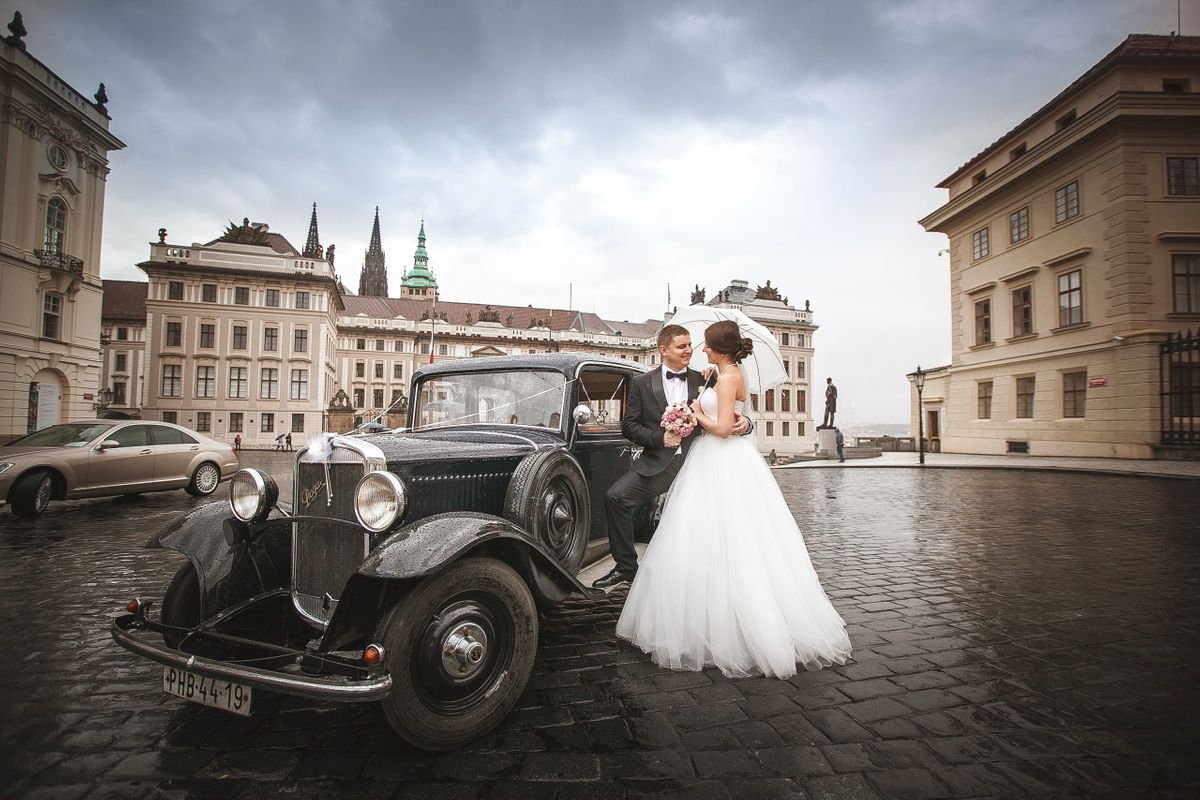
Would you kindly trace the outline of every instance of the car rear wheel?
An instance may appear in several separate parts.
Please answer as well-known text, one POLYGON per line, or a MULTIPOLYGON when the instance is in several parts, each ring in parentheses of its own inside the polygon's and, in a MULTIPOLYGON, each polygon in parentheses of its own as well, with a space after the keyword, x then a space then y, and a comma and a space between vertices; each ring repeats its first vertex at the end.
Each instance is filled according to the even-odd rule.
POLYGON ((393 680, 391 692, 381 703, 386 719, 403 739, 421 749, 435 751, 452 749, 491 731, 507 716, 524 690, 533 666, 538 642, 538 621, 535 603, 527 586, 510 566, 494 559, 466 558, 439 574, 426 578, 379 622, 375 641, 384 645, 386 665, 393 680))
POLYGON ((28 518, 36 517, 45 512, 53 495, 53 477, 50 472, 42 470, 29 473, 20 477, 16 482, 10 494, 12 509, 17 516, 28 518))
POLYGON ((518 464, 509 485, 504 504, 504 517, 527 531, 550 552, 566 571, 575 574, 581 565, 590 533, 590 509, 586 480, 577 461, 564 450, 548 450, 529 455, 518 464))
POLYGON ((210 495, 216 490, 220 482, 220 472, 216 465, 210 462, 206 462, 197 466, 186 489, 189 494, 196 497, 202 497, 210 495))
MULTIPOLYGON (((201 618, 201 600, 199 579, 194 565, 189 561, 182 565, 173 578, 165 592, 162 603, 161 620, 163 624, 189 630, 199 625, 201 618)), ((168 646, 176 648, 182 640, 185 633, 164 633, 164 639, 168 646)))

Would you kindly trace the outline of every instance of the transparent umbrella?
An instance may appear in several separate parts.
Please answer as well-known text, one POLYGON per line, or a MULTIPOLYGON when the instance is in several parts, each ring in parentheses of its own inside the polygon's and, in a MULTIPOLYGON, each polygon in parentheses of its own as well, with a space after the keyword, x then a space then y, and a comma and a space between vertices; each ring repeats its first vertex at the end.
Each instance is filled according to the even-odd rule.
POLYGON ((702 349, 705 330, 715 322, 731 320, 737 323, 743 337, 749 338, 753 343, 753 353, 742 361, 741 368, 748 392, 755 394, 761 393, 785 381, 788 377, 776 338, 767 328, 736 309, 720 308, 703 305, 693 305, 681 309, 668 321, 686 328, 692 340, 694 352, 689 366, 693 369, 702 370, 710 365, 702 349))

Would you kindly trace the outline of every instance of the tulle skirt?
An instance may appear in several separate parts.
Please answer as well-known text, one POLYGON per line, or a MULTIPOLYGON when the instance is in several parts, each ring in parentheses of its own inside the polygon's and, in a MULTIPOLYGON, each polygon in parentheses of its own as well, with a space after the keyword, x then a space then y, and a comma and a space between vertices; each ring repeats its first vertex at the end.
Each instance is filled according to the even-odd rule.
POLYGON ((659 525, 645 553, 619 619, 616 633, 647 652, 663 668, 694 671, 713 665, 728 677, 768 676, 790 678, 800 665, 808 670, 846 662, 852 650, 843 621, 823 591, 800 532, 771 471, 757 450, 752 437, 721 438, 705 435, 695 442, 673 485, 659 525))

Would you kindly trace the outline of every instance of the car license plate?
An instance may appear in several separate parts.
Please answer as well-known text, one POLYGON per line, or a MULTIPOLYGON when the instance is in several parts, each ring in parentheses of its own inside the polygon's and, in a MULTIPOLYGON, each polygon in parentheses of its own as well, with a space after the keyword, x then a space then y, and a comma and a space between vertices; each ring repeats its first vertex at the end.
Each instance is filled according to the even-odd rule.
POLYGON ((163 669, 163 691, 187 700, 249 717, 252 697, 252 687, 221 679, 216 679, 168 666, 163 669))

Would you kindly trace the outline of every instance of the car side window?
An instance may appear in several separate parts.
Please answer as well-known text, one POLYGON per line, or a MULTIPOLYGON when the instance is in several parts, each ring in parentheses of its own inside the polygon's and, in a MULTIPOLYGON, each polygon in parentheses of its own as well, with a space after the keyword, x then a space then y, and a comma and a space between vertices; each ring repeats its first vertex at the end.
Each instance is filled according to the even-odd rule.
POLYGON ((588 405, 592 411, 592 420, 579 428, 581 434, 620 432, 621 419, 624 414, 628 388, 628 376, 622 373, 593 370, 584 370, 580 375, 578 403, 588 405))
POLYGON ((196 440, 178 429, 163 425, 157 425, 153 427, 154 444, 161 445, 192 444, 196 443, 196 440))
POLYGON ((118 446, 123 447, 143 447, 149 444, 148 426, 144 425, 131 425, 119 429, 108 435, 105 440, 114 440, 118 442, 118 446))

